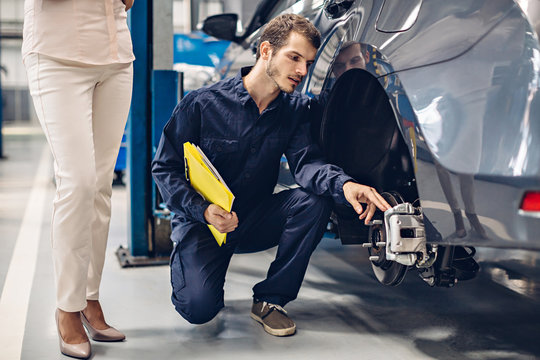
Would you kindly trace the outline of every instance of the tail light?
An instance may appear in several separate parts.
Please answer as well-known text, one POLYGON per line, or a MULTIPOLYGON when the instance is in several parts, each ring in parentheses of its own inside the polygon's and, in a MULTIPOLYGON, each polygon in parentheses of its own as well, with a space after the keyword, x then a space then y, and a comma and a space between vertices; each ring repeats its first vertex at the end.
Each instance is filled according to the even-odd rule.
POLYGON ((540 191, 530 191, 526 192, 521 203, 520 209, 524 211, 539 212, 540 212, 540 191))

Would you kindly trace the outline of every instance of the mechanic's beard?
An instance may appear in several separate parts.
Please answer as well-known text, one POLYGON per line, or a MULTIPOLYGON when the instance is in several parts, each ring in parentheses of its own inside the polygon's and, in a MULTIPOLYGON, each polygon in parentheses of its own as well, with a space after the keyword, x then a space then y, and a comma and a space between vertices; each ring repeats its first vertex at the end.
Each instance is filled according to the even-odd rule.
POLYGON ((266 73, 275 84, 277 86, 279 90, 290 94, 294 92, 294 88, 290 89, 289 88, 285 89, 278 83, 277 78, 278 80, 281 74, 278 68, 274 65, 273 58, 271 57, 266 67, 266 73))

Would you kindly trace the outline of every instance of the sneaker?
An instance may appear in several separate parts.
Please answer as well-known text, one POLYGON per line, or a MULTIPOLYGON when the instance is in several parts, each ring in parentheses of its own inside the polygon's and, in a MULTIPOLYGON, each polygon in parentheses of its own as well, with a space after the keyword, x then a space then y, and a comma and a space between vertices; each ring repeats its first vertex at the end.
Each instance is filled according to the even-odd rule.
POLYGON ((256 301, 254 300, 250 316, 255 320, 263 325, 265 331, 270 334, 276 336, 286 336, 294 334, 296 330, 296 325, 288 316, 286 311, 279 305, 267 303, 266 301, 256 301))

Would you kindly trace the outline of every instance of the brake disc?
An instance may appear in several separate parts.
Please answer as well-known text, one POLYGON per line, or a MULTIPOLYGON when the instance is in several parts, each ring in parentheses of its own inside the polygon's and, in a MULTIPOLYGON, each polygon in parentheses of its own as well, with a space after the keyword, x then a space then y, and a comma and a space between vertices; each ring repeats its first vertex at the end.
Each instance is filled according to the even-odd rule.
MULTIPOLYGON (((372 259, 377 256, 377 260, 371 260, 371 265, 374 273, 378 281, 384 285, 393 286, 399 285, 405 277, 408 269, 408 266, 392 261, 386 259, 386 251, 384 246, 377 246, 377 243, 386 243, 386 233, 384 223, 382 224, 374 225, 370 227, 369 239, 372 245, 368 250, 371 258, 372 259)), ((404 202, 403 198, 397 193, 382 193, 383 198, 393 207, 404 202)))

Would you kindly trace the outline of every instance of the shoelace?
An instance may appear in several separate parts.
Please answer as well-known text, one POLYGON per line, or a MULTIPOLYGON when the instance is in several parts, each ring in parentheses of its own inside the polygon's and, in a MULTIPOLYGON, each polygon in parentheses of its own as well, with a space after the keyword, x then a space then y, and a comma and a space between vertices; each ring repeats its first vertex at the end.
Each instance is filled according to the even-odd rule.
POLYGON ((263 304, 262 309, 264 310, 265 307, 268 306, 268 311, 264 316, 263 314, 262 319, 266 318, 267 316, 275 310, 285 315, 287 314, 286 310, 283 309, 280 305, 268 303, 269 302, 264 301, 263 304))

